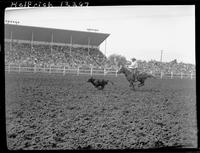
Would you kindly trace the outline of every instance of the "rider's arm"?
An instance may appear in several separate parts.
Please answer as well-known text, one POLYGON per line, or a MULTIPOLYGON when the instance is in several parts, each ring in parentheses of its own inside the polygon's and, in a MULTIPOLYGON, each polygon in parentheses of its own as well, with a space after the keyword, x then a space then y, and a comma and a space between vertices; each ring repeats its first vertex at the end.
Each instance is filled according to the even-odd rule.
POLYGON ((127 60, 126 65, 131 65, 131 63, 132 62, 128 61, 127 60))

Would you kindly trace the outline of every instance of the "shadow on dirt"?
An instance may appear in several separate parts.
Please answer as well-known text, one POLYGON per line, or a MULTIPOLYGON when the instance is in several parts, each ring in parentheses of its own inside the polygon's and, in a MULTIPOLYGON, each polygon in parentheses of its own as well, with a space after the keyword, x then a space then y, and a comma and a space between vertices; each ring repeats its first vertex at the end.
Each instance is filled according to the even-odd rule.
POLYGON ((154 89, 136 89, 135 92, 160 92, 160 90, 154 89))
POLYGON ((131 93, 138 92, 150 92, 148 93, 157 92, 162 92, 160 90, 154 89, 137 89, 135 90, 129 89, 126 90, 122 92, 122 94, 129 93, 133 92, 131 93))

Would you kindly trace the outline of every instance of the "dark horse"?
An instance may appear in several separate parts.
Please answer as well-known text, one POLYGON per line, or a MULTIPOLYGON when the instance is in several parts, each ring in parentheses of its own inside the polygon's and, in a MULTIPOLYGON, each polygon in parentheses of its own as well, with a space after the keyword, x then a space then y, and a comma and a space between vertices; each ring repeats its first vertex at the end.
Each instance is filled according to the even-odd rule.
POLYGON ((134 81, 135 82, 140 81, 139 82, 141 83, 137 85, 139 86, 138 87, 144 86, 145 80, 148 78, 156 78, 156 77, 152 75, 145 72, 138 72, 138 75, 136 77, 137 81, 135 81, 134 77, 135 78, 132 73, 129 69, 123 66, 119 69, 118 73, 124 73, 125 76, 129 82, 131 84, 128 86, 133 88, 134 91, 135 89, 134 81))

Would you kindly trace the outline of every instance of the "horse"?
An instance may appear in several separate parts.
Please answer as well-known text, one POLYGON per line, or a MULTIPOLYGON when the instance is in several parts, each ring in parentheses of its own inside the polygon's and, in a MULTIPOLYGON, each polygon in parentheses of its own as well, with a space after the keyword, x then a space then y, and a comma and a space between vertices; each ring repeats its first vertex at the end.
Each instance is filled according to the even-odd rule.
POLYGON ((135 86, 134 83, 138 81, 139 82, 141 83, 137 85, 139 86, 138 87, 144 86, 145 80, 148 78, 155 78, 153 79, 157 78, 151 74, 144 72, 142 72, 138 71, 138 75, 136 77, 137 81, 134 80, 135 76, 132 76, 136 74, 132 74, 132 72, 127 68, 123 66, 121 66, 117 73, 119 74, 122 73, 124 74, 126 78, 129 82, 130 83, 129 87, 132 87, 133 90, 135 90, 135 86))
POLYGON ((103 80, 105 79, 99 80, 101 79, 94 79, 92 76, 90 79, 89 78, 87 82, 91 82, 97 89, 102 90, 104 89, 105 85, 109 84, 107 83, 109 82, 113 84, 113 82, 109 80, 103 80))

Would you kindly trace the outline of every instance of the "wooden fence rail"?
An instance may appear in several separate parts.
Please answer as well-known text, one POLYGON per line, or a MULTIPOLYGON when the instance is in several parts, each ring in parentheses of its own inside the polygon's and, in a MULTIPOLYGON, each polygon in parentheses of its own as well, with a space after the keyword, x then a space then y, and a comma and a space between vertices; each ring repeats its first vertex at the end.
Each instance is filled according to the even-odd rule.
MULTIPOLYGON (((10 65, 5 65, 5 71, 9 73, 12 72, 16 72, 20 73, 21 72, 38 73, 38 72, 43 73, 60 73, 64 75, 67 74, 71 74, 82 75, 82 74, 94 76, 92 75, 102 75, 106 76, 107 75, 111 75, 116 77, 120 75, 120 76, 123 74, 118 74, 117 71, 119 70, 115 69, 105 68, 104 69, 96 68, 84 68, 80 67, 76 68, 69 68, 64 66, 60 67, 52 66, 47 67, 35 66, 28 66, 16 65, 8 64, 10 65)), ((189 73, 185 74, 185 73, 174 74, 173 72, 169 73, 159 72, 161 73, 152 73, 152 72, 150 73, 161 79, 171 79, 175 78, 186 79, 184 78, 195 79, 196 77, 197 76, 193 73, 189 73)))

